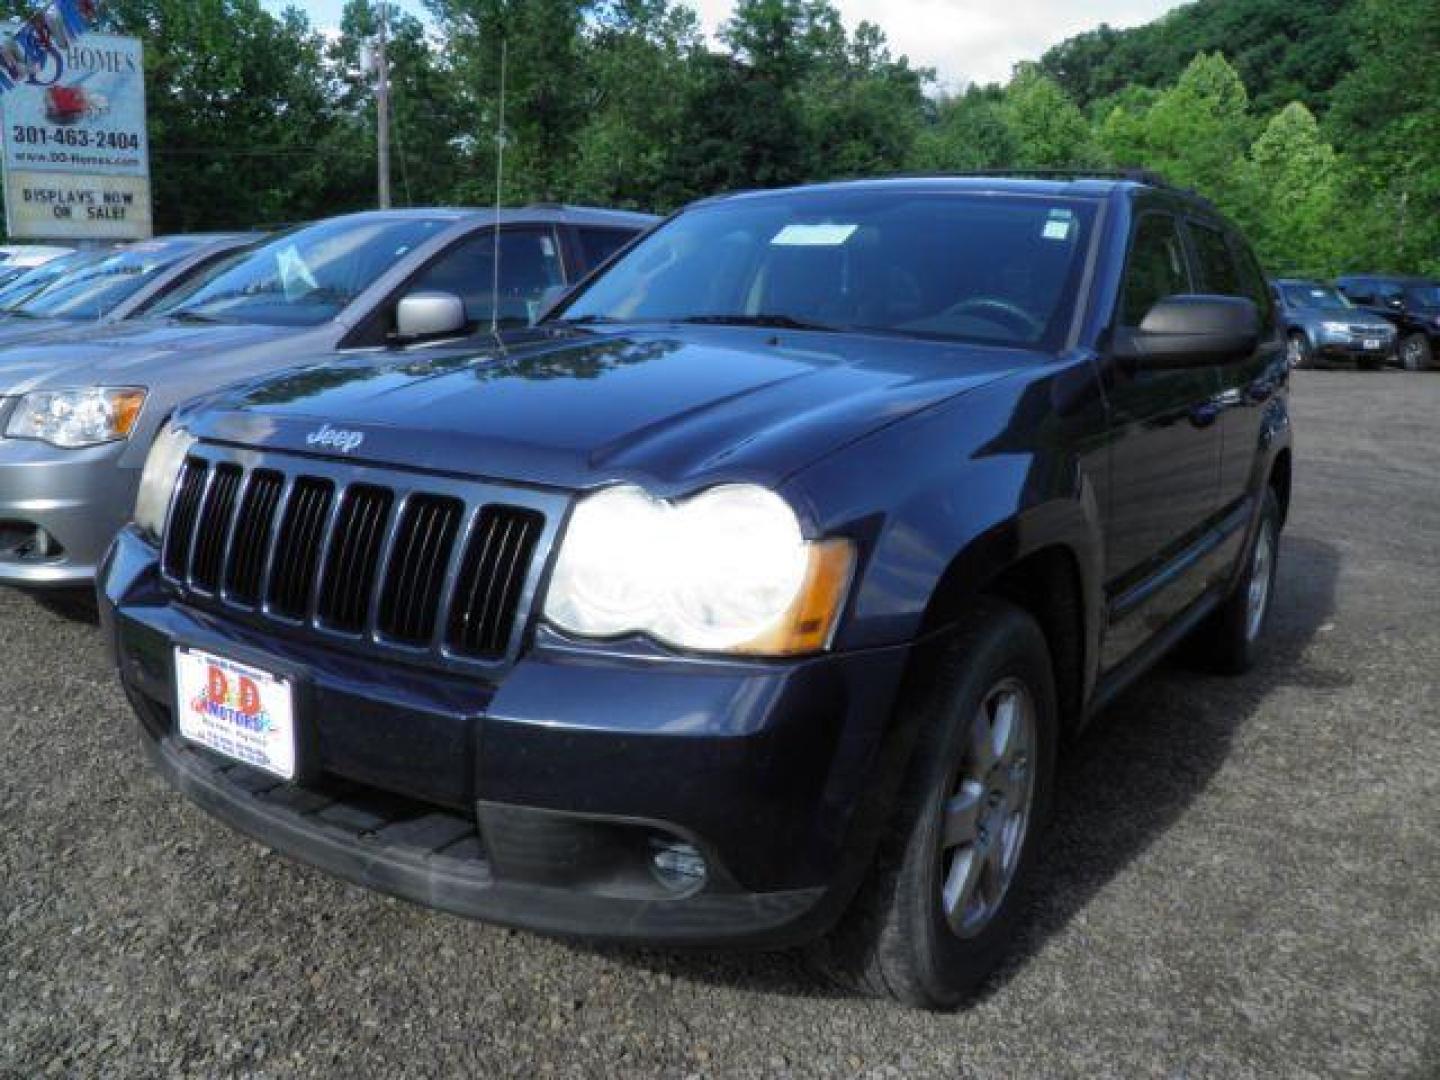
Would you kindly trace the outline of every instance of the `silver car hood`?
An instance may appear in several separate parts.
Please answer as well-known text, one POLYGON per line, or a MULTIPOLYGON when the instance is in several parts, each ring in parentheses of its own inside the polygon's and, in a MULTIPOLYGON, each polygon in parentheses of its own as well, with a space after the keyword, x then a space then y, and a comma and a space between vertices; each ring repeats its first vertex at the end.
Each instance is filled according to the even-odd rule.
POLYGON ((203 363, 207 357, 230 350, 287 339, 312 329, 253 325, 187 325, 164 320, 140 320, 68 333, 61 338, 48 337, 43 340, 6 346, 0 341, 0 395, 10 396, 38 390, 82 386, 147 386, 155 379, 162 379, 176 365, 203 363))

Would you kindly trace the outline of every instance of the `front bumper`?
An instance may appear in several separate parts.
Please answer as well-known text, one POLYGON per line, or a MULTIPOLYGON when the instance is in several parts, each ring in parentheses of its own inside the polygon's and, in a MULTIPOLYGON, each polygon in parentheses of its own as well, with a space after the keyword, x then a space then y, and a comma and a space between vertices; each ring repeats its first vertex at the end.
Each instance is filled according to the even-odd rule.
POLYGON ((129 516, 139 479, 138 470, 120 466, 127 444, 118 442, 79 450, 60 449, 39 441, 0 438, 0 584, 43 587, 81 585, 94 581, 97 565, 114 534, 129 516))
POLYGON ((910 650, 898 648, 787 663, 734 663, 598 654, 541 642, 493 685, 445 672, 362 660, 330 647, 268 637, 262 629, 217 618, 177 603, 156 578, 153 548, 125 529, 101 570, 101 611, 122 680, 140 718, 141 736, 158 768, 175 786, 216 817, 287 855, 368 887, 453 913, 552 933, 675 944, 788 945, 821 934, 839 914, 863 873, 903 757, 891 716, 910 650), (298 721, 313 764, 301 782, 286 783, 201 751, 180 739, 170 721, 175 643, 286 671, 303 687, 298 721), (649 871, 656 843, 689 844, 707 860, 705 879, 679 892, 649 871))
POLYGON ((1316 343, 1319 354, 1326 359, 1381 360, 1391 357, 1395 352, 1397 339, 1393 328, 1378 329, 1373 333, 1335 333, 1324 331, 1318 333, 1316 343))

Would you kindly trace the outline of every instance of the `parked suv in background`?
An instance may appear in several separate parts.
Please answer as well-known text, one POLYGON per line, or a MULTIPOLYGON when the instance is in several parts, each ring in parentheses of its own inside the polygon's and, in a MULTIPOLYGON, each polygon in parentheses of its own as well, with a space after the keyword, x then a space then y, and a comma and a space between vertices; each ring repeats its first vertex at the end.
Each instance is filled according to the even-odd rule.
POLYGON ((1287 342, 1287 353, 1292 367, 1307 367, 1335 360, 1349 360, 1366 369, 1378 369, 1395 353, 1396 328, 1386 319, 1351 304, 1336 287, 1319 282, 1285 279, 1275 282, 1275 293, 1287 342))
POLYGON ((1398 330, 1398 357, 1405 370, 1427 370, 1434 366, 1435 352, 1440 346, 1440 281, 1425 278, 1376 275, 1358 275, 1339 278, 1336 284, 1352 303, 1389 320, 1398 330))
POLYGON ((326 220, 276 237, 194 288, 170 297, 142 318, 70 337, 0 349, 0 584, 41 586, 91 584, 100 555, 132 509, 140 472, 155 432, 175 407, 190 397, 240 379, 283 369, 322 352, 365 356, 393 349, 423 369, 424 350, 437 343, 491 335, 492 320, 500 327, 524 326, 539 309, 547 289, 573 282, 655 220, 645 214, 550 206, 502 211, 497 228, 494 211, 404 210, 365 213, 326 220), (498 276, 493 255, 498 234, 501 259, 498 276))
POLYGON ((161 773, 208 811, 276 849, 368 886, 453 912, 541 930, 657 943, 811 945, 816 962, 840 979, 926 1007, 956 1005, 1002 957, 1046 815, 1061 742, 1187 634, 1225 672, 1250 666, 1267 620, 1291 483, 1288 365, 1267 284, 1247 244, 1205 201, 1159 185, 1129 181, 932 178, 856 182, 730 196, 696 204, 634 245, 536 328, 421 369, 404 360, 305 370, 216 394, 177 413, 149 456, 134 519, 112 546, 101 574, 102 618, 146 745, 161 773))

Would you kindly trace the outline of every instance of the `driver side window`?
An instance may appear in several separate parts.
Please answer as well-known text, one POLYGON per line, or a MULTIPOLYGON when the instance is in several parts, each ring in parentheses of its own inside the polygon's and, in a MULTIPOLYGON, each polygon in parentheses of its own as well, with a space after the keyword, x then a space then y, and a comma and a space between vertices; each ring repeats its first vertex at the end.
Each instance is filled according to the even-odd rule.
POLYGON ((451 248, 418 274, 407 291, 442 291, 461 297, 469 323, 487 326, 493 307, 501 326, 525 327, 535 315, 547 287, 565 283, 556 241, 550 229, 539 227, 508 227, 500 232, 499 294, 494 296, 495 262, 495 231, 481 230, 451 248))
POLYGON ((1169 214, 1150 213, 1142 217, 1135 231, 1127 267, 1121 303, 1121 326, 1137 328, 1153 305, 1165 297, 1189 293, 1192 289, 1177 220, 1169 214))

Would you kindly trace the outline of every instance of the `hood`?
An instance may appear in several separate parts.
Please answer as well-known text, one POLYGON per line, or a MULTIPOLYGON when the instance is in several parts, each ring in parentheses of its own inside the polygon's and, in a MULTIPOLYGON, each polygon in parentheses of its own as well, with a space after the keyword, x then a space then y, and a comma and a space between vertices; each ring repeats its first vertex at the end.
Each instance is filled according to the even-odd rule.
POLYGON ((196 348, 212 354, 294 335, 295 328, 252 325, 187 325, 164 320, 139 320, 107 325, 90 324, 32 342, 9 344, 0 336, 0 396, 80 385, 146 385, 171 362, 193 363, 196 348))
POLYGON ((883 337, 780 333, 747 329, 700 327, 619 333, 549 332, 504 353, 411 354, 402 360, 316 365, 217 395, 184 419, 193 434, 224 441, 565 488, 584 488, 620 478, 644 483, 658 494, 675 494, 704 480, 747 479, 776 483, 838 446, 1040 359, 1025 352, 883 337))
MULTIPOLYGON (((47 318, 26 318, 13 315, 0 317, 0 348, 22 341, 26 341, 70 332, 77 329, 77 324, 71 321, 47 318)), ((89 328, 97 324, 85 323, 84 327, 89 328)))

